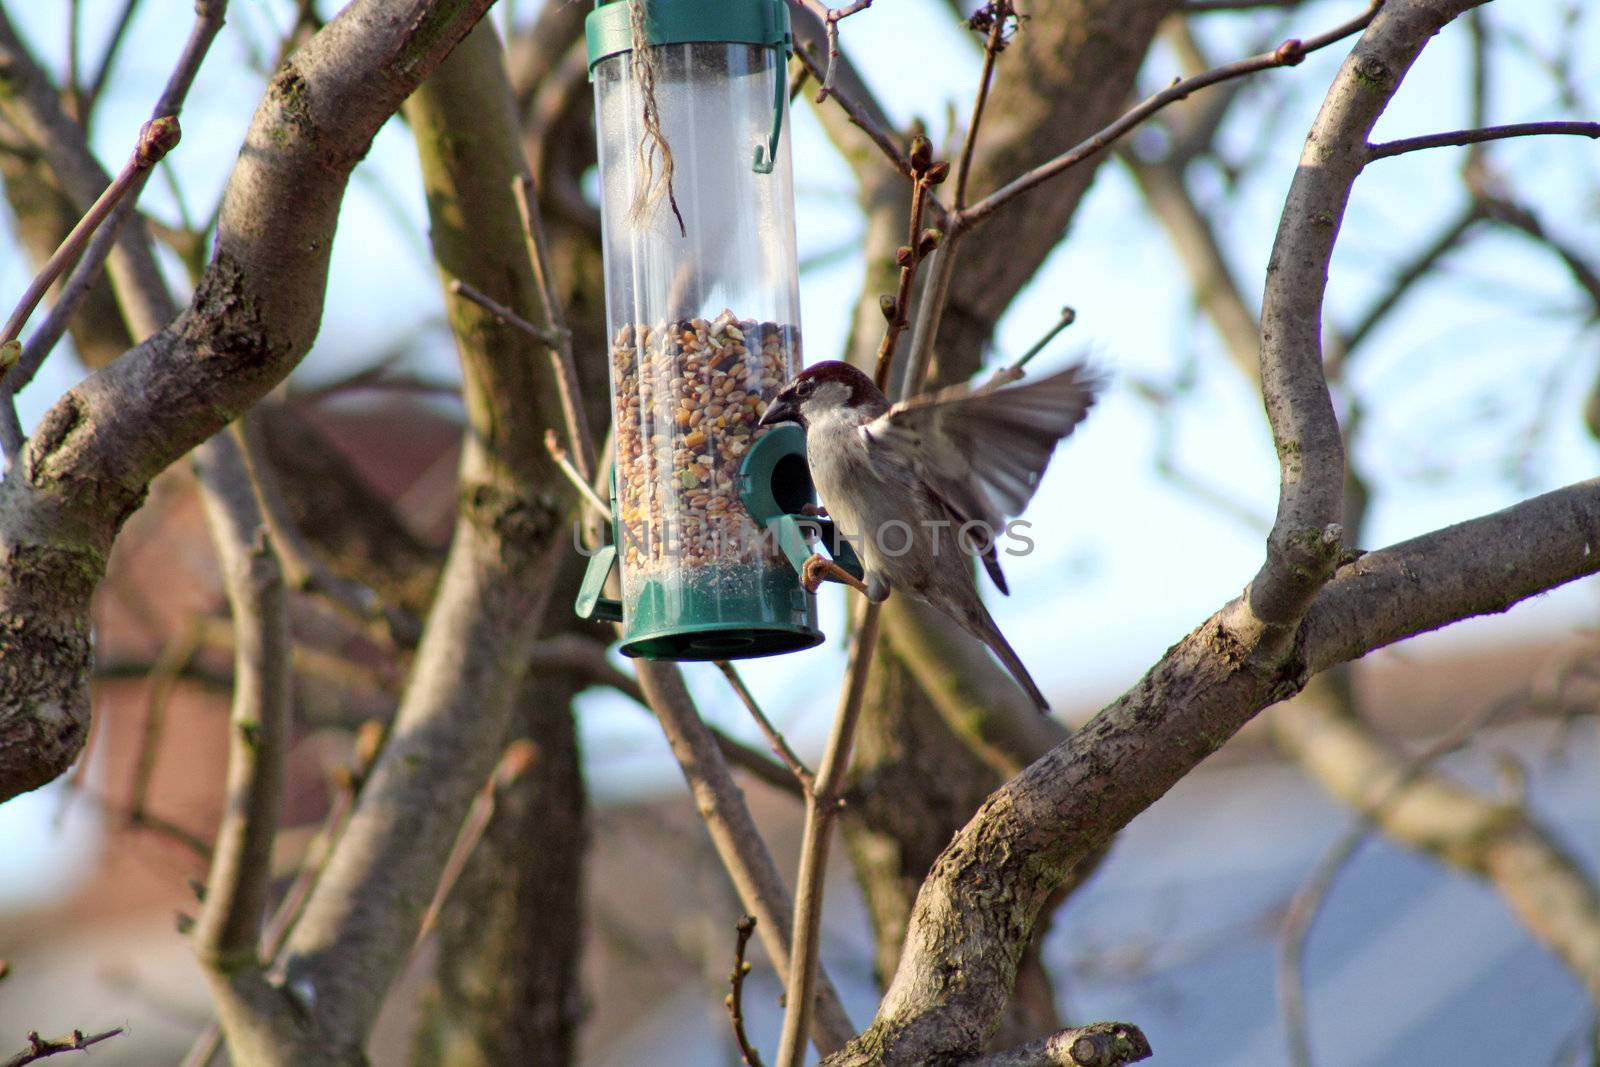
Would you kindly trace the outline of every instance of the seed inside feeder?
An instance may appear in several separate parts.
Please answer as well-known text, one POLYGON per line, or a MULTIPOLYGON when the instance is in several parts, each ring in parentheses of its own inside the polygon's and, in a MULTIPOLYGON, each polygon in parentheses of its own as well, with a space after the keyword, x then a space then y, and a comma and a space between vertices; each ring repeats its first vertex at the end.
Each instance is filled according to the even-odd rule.
POLYGON ((617 432, 617 486, 625 603, 632 601, 644 581, 718 582, 732 587, 748 581, 749 568, 790 567, 750 518, 740 501, 739 466, 751 443, 764 432, 756 427, 770 400, 800 368, 800 340, 795 326, 740 318, 727 309, 713 319, 696 318, 652 325, 624 325, 613 338, 613 391, 617 432))

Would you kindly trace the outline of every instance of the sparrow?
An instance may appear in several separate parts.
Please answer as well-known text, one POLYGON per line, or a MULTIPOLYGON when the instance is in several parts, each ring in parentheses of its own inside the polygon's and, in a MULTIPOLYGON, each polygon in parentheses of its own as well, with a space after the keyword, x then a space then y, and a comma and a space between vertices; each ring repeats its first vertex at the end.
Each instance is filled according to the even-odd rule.
POLYGON ((1102 385, 1102 379, 1082 362, 1043 378, 1008 387, 952 387, 891 405, 869 376, 844 362, 824 361, 804 370, 772 399, 759 425, 796 422, 804 429, 811 478, 828 515, 862 560, 864 576, 861 580, 817 555, 805 567, 804 585, 812 593, 825 577, 852 585, 876 603, 897 589, 942 611, 989 647, 1042 713, 1049 704, 983 604, 968 557, 976 554, 1001 594, 1010 594, 998 560, 997 540, 1032 497, 1058 443, 1083 420, 1102 385))

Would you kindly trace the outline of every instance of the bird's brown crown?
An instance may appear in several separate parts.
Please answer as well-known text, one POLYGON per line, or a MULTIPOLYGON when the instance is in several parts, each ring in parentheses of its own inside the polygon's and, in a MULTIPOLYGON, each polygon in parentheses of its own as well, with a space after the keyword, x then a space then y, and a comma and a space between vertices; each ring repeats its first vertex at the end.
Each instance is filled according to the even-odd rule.
POLYGON ((839 383, 850 389, 849 403, 853 406, 867 406, 882 411, 888 408, 887 399, 869 376, 847 363, 835 360, 826 360, 807 368, 799 374, 789 387, 803 398, 818 386, 827 383, 839 383))

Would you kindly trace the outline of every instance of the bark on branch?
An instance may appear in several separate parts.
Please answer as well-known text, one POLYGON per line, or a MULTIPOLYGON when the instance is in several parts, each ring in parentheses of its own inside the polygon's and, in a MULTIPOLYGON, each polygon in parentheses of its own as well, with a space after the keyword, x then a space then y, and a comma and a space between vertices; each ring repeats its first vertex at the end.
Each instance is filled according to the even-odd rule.
POLYGON ((356 0, 283 65, 257 111, 224 196, 215 253, 189 308, 178 319, 69 392, 46 414, 0 487, 0 801, 43 784, 63 772, 80 750, 87 732, 90 661, 88 604, 119 526, 141 502, 150 478, 229 422, 281 380, 306 352, 318 328, 337 210, 350 172, 380 126, 486 10, 489 0, 356 0))
POLYGON ((996 1018, 1038 909, 1071 870, 1264 708, 1298 692, 1311 672, 1467 617, 1494 612, 1600 569, 1600 480, 1571 486, 1492 514, 1372 553, 1341 569, 1316 598, 1292 644, 1298 652, 1269 672, 1249 664, 1248 649, 1232 637, 1225 619, 1242 605, 1231 603, 1172 649, 1136 686, 1076 734, 996 792, 941 856, 918 899, 902 962, 873 1026, 827 1065, 921 1063, 931 1050, 975 1050, 996 1018))
MULTIPOLYGON (((462 361, 467 427, 461 465, 458 519, 451 548, 392 734, 288 946, 287 987, 332 1032, 364 1036, 409 950, 468 808, 495 762, 559 561, 567 550, 565 527, 573 497, 542 448, 543 429, 562 418, 548 362, 537 343, 469 301, 453 296, 447 306, 462 361)), ((511 96, 494 30, 483 24, 407 105, 422 159, 434 245, 442 279, 464 277, 529 318, 543 317, 511 194, 511 177, 522 169, 511 96)))
POLYGON ((203 495, 231 609, 236 644, 232 710, 230 715, 228 807, 218 831, 203 908, 193 936, 197 951, 206 965, 226 972, 234 963, 252 965, 258 962, 258 944, 270 886, 272 849, 283 791, 291 709, 290 640, 287 595, 283 576, 237 448, 210 448, 197 454, 197 465, 232 464, 233 469, 201 472, 209 483, 227 488, 203 495))
MULTIPOLYGON (((1301 623, 1335 567, 1344 470, 1342 443, 1321 370, 1321 303, 1332 246, 1373 125, 1417 54, 1438 29, 1471 5, 1470 0, 1394 0, 1380 11, 1341 68, 1312 130, 1288 198, 1268 275, 1262 338, 1262 386, 1282 465, 1279 515, 1263 567, 1249 588, 1167 653, 1129 693, 992 795, 936 862, 918 897, 899 966, 871 1027, 826 1063, 830 1067, 859 1064, 912 1064, 976 1054, 995 1028, 1041 908, 1075 868, 1263 708, 1300 690, 1314 661, 1325 667, 1406 635, 1508 604, 1596 569, 1596 554, 1584 547, 1600 532, 1600 494, 1589 484, 1568 489, 1576 512, 1564 538, 1475 540, 1473 547, 1494 577, 1492 599, 1480 569, 1457 581, 1459 556, 1410 543, 1391 551, 1427 578, 1396 588, 1377 559, 1368 597, 1395 601, 1387 610, 1316 614, 1317 623, 1345 639, 1338 659, 1308 641, 1301 623)), ((1331 605, 1364 570, 1328 585, 1331 605)), ((1478 520, 1492 528, 1524 522, 1505 513, 1478 520)))
POLYGON ((1322 309, 1328 269, 1353 183, 1367 160, 1367 137, 1425 43, 1448 21, 1474 5, 1473 0, 1390 4, 1381 9, 1343 64, 1308 135, 1282 214, 1268 269, 1261 316, 1261 386, 1280 462, 1280 490, 1277 516, 1268 539, 1266 558, 1246 594, 1252 613, 1269 628, 1292 629, 1331 571, 1341 545, 1340 519, 1345 475, 1343 441, 1323 374, 1322 309))

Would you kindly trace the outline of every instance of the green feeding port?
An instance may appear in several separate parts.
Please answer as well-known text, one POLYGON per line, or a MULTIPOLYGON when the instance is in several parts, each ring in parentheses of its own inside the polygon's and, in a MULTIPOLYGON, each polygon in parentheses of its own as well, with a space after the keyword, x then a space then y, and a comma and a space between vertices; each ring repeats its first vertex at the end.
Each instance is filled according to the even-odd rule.
MULTIPOLYGON (((727 537, 744 541, 726 544, 718 563, 659 568, 641 565, 647 576, 630 583, 624 573, 624 600, 604 598, 602 591, 619 558, 617 545, 606 546, 593 557, 575 608, 581 617, 623 621, 622 653, 647 659, 706 660, 760 657, 811 648, 825 638, 816 625, 815 599, 800 586, 799 569, 810 552, 802 525, 816 522, 802 513, 815 499, 805 459, 803 430, 791 424, 772 428, 757 440, 740 462, 737 489, 744 513, 729 517, 727 537)), ((637 562, 655 557, 651 543, 630 546, 619 541, 637 562)), ((661 557, 683 559, 682 547, 663 543, 661 557)), ((624 540, 639 533, 617 527, 616 535, 624 540)), ((653 542, 658 531, 644 529, 644 536, 653 542)))

